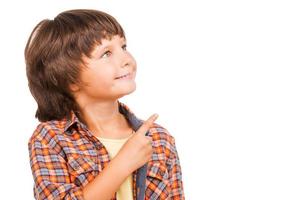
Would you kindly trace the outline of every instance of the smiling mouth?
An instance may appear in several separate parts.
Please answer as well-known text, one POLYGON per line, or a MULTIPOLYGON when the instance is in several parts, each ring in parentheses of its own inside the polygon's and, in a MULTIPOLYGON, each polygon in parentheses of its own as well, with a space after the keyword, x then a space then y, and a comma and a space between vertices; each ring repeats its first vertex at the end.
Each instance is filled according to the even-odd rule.
POLYGON ((127 74, 117 77, 116 79, 120 79, 128 77, 130 74, 131 73, 127 73, 127 74))

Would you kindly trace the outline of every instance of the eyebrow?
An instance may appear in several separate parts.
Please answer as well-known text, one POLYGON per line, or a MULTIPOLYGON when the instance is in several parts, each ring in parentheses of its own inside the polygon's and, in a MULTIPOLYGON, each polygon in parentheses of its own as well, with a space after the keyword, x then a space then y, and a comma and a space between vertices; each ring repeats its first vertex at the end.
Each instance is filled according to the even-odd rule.
POLYGON ((98 47, 98 50, 100 50, 113 46, 111 44, 105 45, 100 44, 98 47))
MULTIPOLYGON (((103 47, 103 44, 99 44, 99 50, 104 49, 108 47, 109 47, 113 46, 111 44, 105 45, 103 47)), ((121 38, 121 43, 127 43, 126 39, 125 38, 121 38)))

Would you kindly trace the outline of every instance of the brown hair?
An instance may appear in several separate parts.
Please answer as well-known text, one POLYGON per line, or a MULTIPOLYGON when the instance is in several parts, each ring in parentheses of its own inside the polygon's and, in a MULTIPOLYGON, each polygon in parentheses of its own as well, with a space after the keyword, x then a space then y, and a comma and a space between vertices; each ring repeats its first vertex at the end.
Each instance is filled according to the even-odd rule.
POLYGON ((79 83, 79 73, 84 65, 83 56, 91 57, 91 52, 96 44, 101 44, 101 39, 111 39, 112 36, 117 35, 125 38, 125 34, 121 26, 114 17, 101 11, 93 10, 78 9, 63 12, 59 14, 52 20, 46 19, 37 24, 33 30, 28 40, 25 50, 26 72, 28 80, 28 84, 30 91, 37 103, 38 107, 35 116, 40 121, 45 121, 57 119, 61 119, 66 116, 69 117, 71 109, 75 112, 80 110, 69 88, 70 84, 79 83))

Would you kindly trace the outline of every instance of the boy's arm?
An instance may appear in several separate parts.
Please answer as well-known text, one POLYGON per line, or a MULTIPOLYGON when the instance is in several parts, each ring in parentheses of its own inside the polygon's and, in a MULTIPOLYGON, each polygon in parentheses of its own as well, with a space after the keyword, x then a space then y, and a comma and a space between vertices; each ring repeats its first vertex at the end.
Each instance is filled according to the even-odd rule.
POLYGON ((74 184, 70 182, 69 174, 67 164, 64 158, 60 155, 52 148, 43 143, 38 140, 34 139, 33 141, 30 141, 28 145, 30 157, 30 163, 32 172, 34 179, 34 195, 36 199, 41 200, 47 199, 48 200, 57 200, 66 199, 83 200, 83 193, 81 189, 74 184))
POLYGON ((182 173, 181 169, 180 162, 177 150, 176 151, 175 138, 173 137, 171 137, 171 145, 170 166, 168 170, 169 172, 169 179, 171 187, 171 192, 169 197, 173 200, 183 200, 185 199, 183 185, 182 177, 182 173))

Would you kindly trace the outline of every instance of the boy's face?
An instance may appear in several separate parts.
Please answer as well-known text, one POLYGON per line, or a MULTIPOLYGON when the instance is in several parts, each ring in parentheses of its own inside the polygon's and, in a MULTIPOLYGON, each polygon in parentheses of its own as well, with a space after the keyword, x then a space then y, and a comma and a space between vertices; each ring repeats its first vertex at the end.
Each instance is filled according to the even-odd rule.
POLYGON ((84 58, 84 60, 87 64, 87 68, 83 68, 83 69, 80 75, 80 78, 84 85, 71 85, 71 89, 74 93, 76 97, 82 98, 88 101, 115 100, 123 96, 133 92, 136 88, 135 80, 136 72, 136 62, 132 55, 126 50, 126 39, 116 35, 110 40, 103 39, 101 42, 103 44, 96 46, 91 55, 91 58, 84 58), (120 77, 124 75, 128 75, 122 78, 120 77))

